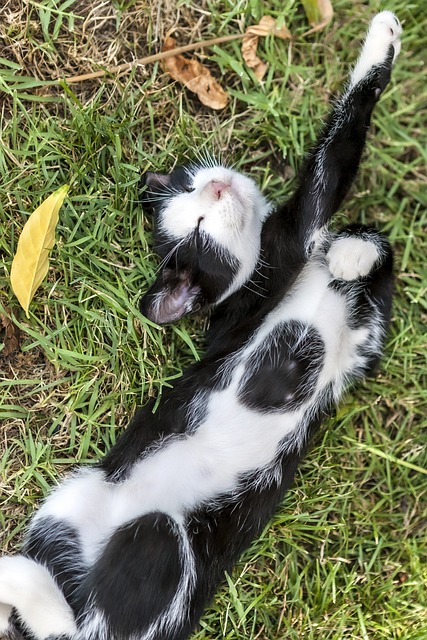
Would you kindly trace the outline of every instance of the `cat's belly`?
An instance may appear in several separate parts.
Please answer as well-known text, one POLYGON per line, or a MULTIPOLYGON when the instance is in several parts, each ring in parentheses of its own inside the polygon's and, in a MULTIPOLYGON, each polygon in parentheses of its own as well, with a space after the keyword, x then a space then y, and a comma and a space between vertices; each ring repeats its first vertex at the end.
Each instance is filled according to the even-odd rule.
POLYGON ((358 346, 366 337, 367 329, 352 331, 346 325, 345 301, 342 296, 328 288, 329 278, 327 271, 317 267, 304 272, 294 295, 283 302, 269 315, 247 345, 234 356, 223 373, 225 382, 208 396, 206 412, 198 425, 192 422, 192 431, 183 436, 176 436, 136 463, 127 478, 119 483, 106 482, 103 472, 99 469, 82 472, 66 481, 47 501, 39 512, 38 517, 49 515, 70 522, 81 534, 87 562, 91 562, 97 557, 113 530, 147 513, 163 512, 182 522, 188 512, 204 503, 217 500, 239 490, 239 481, 244 474, 256 472, 262 477, 275 461, 281 443, 291 435, 292 446, 298 447, 312 416, 325 402, 325 388, 340 387, 359 359, 358 346), (263 402, 273 384, 279 397, 263 402), (289 371, 277 385, 277 378, 287 367, 289 371), (305 383, 299 387, 294 382, 302 379, 305 383), (292 374, 296 366, 299 372, 297 378, 292 374))
POLYGON ((181 521, 188 512, 204 503, 238 490, 238 478, 246 473, 268 467, 276 456, 279 443, 298 426, 305 412, 303 407, 299 410, 276 415, 263 414, 248 408, 237 401, 232 388, 215 394, 210 398, 208 416, 192 435, 179 438, 171 442, 163 449, 135 465, 128 479, 117 487, 117 523, 135 518, 143 512, 160 511, 168 514, 181 521))
POLYGON ((210 398, 208 417, 191 436, 180 437, 171 441, 162 448, 135 464, 129 477, 121 483, 106 482, 104 473, 98 469, 85 470, 67 479, 50 496, 38 512, 34 521, 48 517, 64 521, 74 527, 80 536, 85 561, 89 566, 96 560, 112 532, 117 528, 147 513, 160 512, 170 515, 178 522, 183 522, 187 513, 202 504, 238 490, 238 477, 246 472, 267 469, 276 456, 279 442, 296 428, 304 413, 304 409, 275 415, 261 414, 242 405, 237 405, 233 391, 229 389, 210 398))
POLYGON ((311 416, 323 400, 325 386, 330 384, 340 366, 329 367, 330 351, 342 350, 343 330, 345 323, 345 302, 339 295, 328 288, 330 275, 318 267, 312 273, 304 274, 300 288, 295 295, 273 311, 245 347, 233 357, 223 373, 224 380, 220 389, 210 392, 205 415, 197 426, 192 419, 193 432, 177 437, 135 465, 128 478, 117 487, 117 524, 141 515, 141 506, 145 512, 162 511, 178 519, 201 504, 238 491, 239 479, 246 474, 258 471, 260 475, 275 462, 281 443, 291 435, 294 447, 303 439, 311 416), (278 397, 269 402, 261 402, 267 395, 268 387, 274 386, 278 397), (295 383, 293 369, 298 371, 298 378, 304 382, 299 388, 295 383), (289 371, 277 383, 277 379, 287 365, 289 371), (324 318, 320 312, 325 308, 324 318), (332 323, 335 330, 329 331, 332 323))

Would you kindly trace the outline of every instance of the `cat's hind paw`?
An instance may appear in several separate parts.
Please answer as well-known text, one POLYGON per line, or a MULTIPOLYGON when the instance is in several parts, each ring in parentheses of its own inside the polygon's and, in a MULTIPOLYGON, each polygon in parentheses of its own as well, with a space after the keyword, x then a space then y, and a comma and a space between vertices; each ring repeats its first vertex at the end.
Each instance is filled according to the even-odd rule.
POLYGON ((345 237, 334 240, 326 256, 326 260, 330 271, 333 278, 349 281, 366 276, 371 272, 375 264, 380 259, 380 252, 378 247, 374 242, 358 237, 345 237))
POLYGON ((372 68, 383 65, 390 60, 388 66, 393 63, 400 51, 401 47, 400 37, 402 32, 402 27, 397 17, 390 11, 386 10, 381 12, 375 16, 371 22, 363 47, 358 60, 350 78, 350 88, 354 86, 368 75, 372 68))

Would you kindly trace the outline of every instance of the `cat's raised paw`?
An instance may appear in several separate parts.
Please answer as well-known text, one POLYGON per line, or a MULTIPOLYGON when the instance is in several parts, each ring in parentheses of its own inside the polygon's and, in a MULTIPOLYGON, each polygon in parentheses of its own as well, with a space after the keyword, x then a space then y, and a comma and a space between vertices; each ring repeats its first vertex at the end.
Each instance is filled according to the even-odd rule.
POLYGON ((371 48, 376 51, 383 49, 383 54, 387 52, 391 44, 394 50, 393 61, 398 56, 401 46, 400 37, 402 32, 402 28, 399 20, 392 12, 386 10, 376 15, 373 19, 369 30, 367 36, 364 48, 369 50, 371 48))
POLYGON ((326 256, 329 269, 334 278, 349 281, 366 276, 371 272, 380 255, 378 248, 374 242, 362 238, 349 237, 345 238, 338 238, 332 243, 331 247, 326 256))
POLYGON ((362 50, 355 68, 350 79, 350 85, 353 86, 366 77, 372 68, 384 64, 389 59, 390 53, 390 47, 392 47, 393 53, 392 61, 394 62, 400 51, 401 47, 400 37, 402 32, 402 27, 397 17, 390 11, 386 10, 381 12, 375 16, 371 22, 362 50))

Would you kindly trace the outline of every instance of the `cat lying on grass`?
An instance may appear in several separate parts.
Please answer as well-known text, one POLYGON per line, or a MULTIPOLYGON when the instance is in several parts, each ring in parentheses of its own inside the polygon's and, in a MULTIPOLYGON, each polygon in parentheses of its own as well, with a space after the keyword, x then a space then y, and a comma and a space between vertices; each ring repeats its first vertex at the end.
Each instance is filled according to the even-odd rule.
POLYGON ((336 234, 327 230, 327 224, 340 205, 357 171, 373 109, 390 78, 392 64, 400 49, 400 24, 387 10, 375 16, 345 92, 335 104, 328 121, 302 171, 296 191, 289 201, 273 211, 251 179, 220 165, 179 167, 169 175, 146 173, 145 202, 154 210, 156 247, 162 259, 159 276, 140 304, 143 312, 156 323, 170 322, 204 307, 214 307, 206 354, 170 389, 165 389, 158 410, 153 415, 151 402, 138 412, 112 450, 96 466, 84 467, 68 477, 53 491, 32 519, 21 555, 0 559, 0 630, 13 638, 22 636, 39 640, 184 640, 190 635, 224 575, 268 522, 291 482, 312 436, 348 385, 372 371, 381 355, 390 313, 392 290, 392 253, 387 240, 373 229, 352 226, 336 234))

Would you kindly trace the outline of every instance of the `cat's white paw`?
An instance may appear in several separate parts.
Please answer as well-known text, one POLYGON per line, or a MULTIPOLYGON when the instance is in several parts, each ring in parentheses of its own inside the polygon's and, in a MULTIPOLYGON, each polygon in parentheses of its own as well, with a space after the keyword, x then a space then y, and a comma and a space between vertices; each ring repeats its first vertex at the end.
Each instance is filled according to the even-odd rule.
POLYGON ((349 281, 368 275, 380 256, 379 250, 375 243, 359 237, 350 237, 346 238, 339 238, 333 242, 329 251, 326 256, 326 259, 331 273, 334 278, 349 281))
POLYGON ((401 47, 400 36, 402 32, 402 28, 398 19, 391 11, 386 10, 381 12, 374 17, 371 23, 360 55, 350 79, 350 85, 354 86, 367 75, 372 67, 383 64, 386 60, 389 53, 390 46, 392 45, 394 49, 393 62, 399 53, 401 47))
MULTIPOLYGON (((23 623, 36 638, 46 638, 50 636, 72 635, 77 631, 73 613, 53 578, 45 567, 28 558, 18 555, 0 557, 0 627, 6 623, 3 618, 7 615, 11 607, 16 608, 23 623)), ((3 633, 8 627, 3 628, 3 633)))

